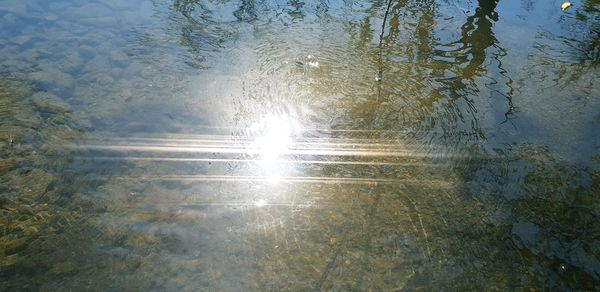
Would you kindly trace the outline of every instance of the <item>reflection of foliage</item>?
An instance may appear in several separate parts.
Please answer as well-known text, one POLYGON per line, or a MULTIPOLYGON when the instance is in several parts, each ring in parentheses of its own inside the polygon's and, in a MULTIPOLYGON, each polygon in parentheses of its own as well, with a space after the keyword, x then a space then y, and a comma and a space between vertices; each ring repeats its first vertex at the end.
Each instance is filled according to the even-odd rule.
MULTIPOLYGON (((515 107, 512 103, 513 85, 509 74, 503 67, 502 59, 507 51, 500 47, 492 29, 494 20, 499 19, 495 9, 498 1, 486 1, 482 0, 473 15, 467 17, 466 23, 462 25, 460 39, 440 41, 437 29, 448 25, 438 11, 438 3, 431 1, 423 1, 416 3, 409 1, 392 2, 387 24, 381 32, 380 48, 376 56, 372 48, 374 24, 383 17, 376 12, 369 10, 364 19, 352 25, 350 31, 353 47, 364 55, 359 58, 369 58, 363 61, 368 64, 377 64, 379 75, 385 75, 375 94, 366 88, 364 96, 352 96, 343 98, 350 110, 345 114, 351 116, 348 122, 356 128, 399 129, 405 131, 413 128, 418 135, 438 135, 441 139, 462 137, 474 142, 485 138, 485 133, 480 127, 477 116, 480 92, 480 77, 485 76, 488 81, 490 76, 488 70, 493 70, 498 75, 492 77, 487 86, 498 95, 507 99, 507 118, 516 112, 515 107), (485 64, 486 59, 497 62, 497 69, 485 64)), ((385 12, 385 7, 374 6, 370 9, 379 9, 385 12)))
POLYGON ((241 0, 241 2, 239 8, 234 12, 234 16, 241 22, 248 21, 252 21, 256 19, 257 17, 257 13, 255 7, 255 1, 253 0, 241 0))
POLYGON ((595 86, 595 73, 590 73, 590 69, 594 69, 600 62, 600 28, 599 24, 600 16, 598 12, 598 0, 584 2, 584 7, 576 9, 576 18, 566 17, 563 21, 563 30, 553 31, 542 30, 538 35, 534 46, 537 52, 529 57, 535 59, 530 72, 539 79, 553 81, 548 85, 542 87, 570 88, 577 91, 582 91, 586 94, 590 94, 595 86))
POLYGON ((185 21, 181 25, 181 44, 188 49, 190 53, 187 62, 188 65, 198 68, 202 67, 207 55, 212 51, 223 48, 224 44, 229 41, 235 33, 229 23, 225 23, 215 19, 210 9, 198 1, 192 0, 176 0, 174 3, 174 9, 183 16, 185 21))
POLYGON ((580 60, 584 62, 588 61, 595 65, 600 65, 600 0, 586 0, 582 9, 583 12, 577 12, 577 19, 578 19, 589 24, 589 34, 583 38, 581 51, 580 52, 580 60))
POLYGON ((582 51, 583 60, 588 60, 594 65, 600 65, 600 26, 598 28, 590 32, 590 34, 584 43, 584 46, 581 51, 582 51))
MULTIPOLYGON (((549 216, 539 216, 532 213, 538 219, 542 218, 552 225, 554 230, 557 234, 574 233, 586 233, 600 235, 594 228, 589 220, 583 220, 587 216, 592 216, 587 219, 593 219, 594 216, 600 216, 600 202, 596 196, 596 191, 600 190, 600 177, 587 171, 565 165, 555 160, 546 149, 524 148, 522 152, 522 159, 528 162, 528 170, 523 182, 523 187, 529 195, 516 200, 518 206, 530 200, 542 202, 546 204, 530 204, 529 207, 544 213, 549 216), (572 230, 567 233, 564 228, 572 230), (582 217, 578 219, 571 216, 582 217)), ((573 236, 584 240, 586 238, 579 236, 573 236)))
POLYGON ((498 21, 498 15, 495 9, 499 0, 480 0, 478 8, 476 8, 475 13, 467 18, 467 22, 461 27, 462 35, 461 41, 464 46, 460 49, 461 53, 456 59, 468 64, 463 67, 463 73, 460 77, 468 79, 477 74, 486 59, 486 49, 496 45, 498 42, 492 30, 492 21, 498 21))
MULTIPOLYGON (((511 217, 509 222, 512 226, 513 240, 520 249, 525 261, 544 266, 547 271, 556 272, 547 276, 553 278, 559 277, 570 288, 584 287, 589 290, 600 281, 600 260, 597 256, 599 247, 600 233, 597 221, 600 216, 600 201, 597 195, 600 190, 600 173, 596 170, 570 165, 556 159, 547 149, 530 145, 524 145, 507 150, 501 157, 512 156, 511 160, 503 165, 499 164, 483 166, 476 172, 478 185, 473 193, 488 203, 502 206, 511 217)), ((547 287, 560 284, 550 281, 547 287)))
POLYGON ((588 15, 584 15, 584 16, 586 20, 589 15, 590 14, 595 13, 600 13, 600 1, 598 0, 586 0, 584 3, 582 8, 584 12, 588 14, 588 15))

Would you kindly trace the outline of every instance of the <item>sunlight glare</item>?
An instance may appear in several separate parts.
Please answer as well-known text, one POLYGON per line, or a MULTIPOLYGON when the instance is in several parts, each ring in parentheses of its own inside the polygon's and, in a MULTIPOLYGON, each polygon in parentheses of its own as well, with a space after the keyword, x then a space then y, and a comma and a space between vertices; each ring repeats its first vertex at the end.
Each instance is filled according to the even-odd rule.
POLYGON ((255 205, 258 207, 263 207, 267 205, 269 203, 266 200, 262 199, 261 199, 257 201, 256 200, 255 205))
POLYGON ((264 163, 268 166, 272 166, 280 157, 284 153, 289 149, 293 142, 293 137, 299 129, 298 124, 289 118, 273 116, 269 116, 258 123, 253 124, 250 129, 253 132, 257 133, 257 137, 251 147, 264 163))

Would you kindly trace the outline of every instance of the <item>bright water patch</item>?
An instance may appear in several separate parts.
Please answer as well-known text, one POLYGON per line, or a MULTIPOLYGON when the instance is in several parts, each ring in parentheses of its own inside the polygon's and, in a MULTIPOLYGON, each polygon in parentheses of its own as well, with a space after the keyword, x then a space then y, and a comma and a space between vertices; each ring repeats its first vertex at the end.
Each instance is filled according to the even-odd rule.
POLYGON ((0 290, 368 290, 597 289, 600 282, 599 178, 600 140, 596 127, 600 119, 598 76, 598 5, 593 1, 575 1, 568 11, 546 1, 395 1, 389 2, 231 1, 7 1, 0 3, 0 290))

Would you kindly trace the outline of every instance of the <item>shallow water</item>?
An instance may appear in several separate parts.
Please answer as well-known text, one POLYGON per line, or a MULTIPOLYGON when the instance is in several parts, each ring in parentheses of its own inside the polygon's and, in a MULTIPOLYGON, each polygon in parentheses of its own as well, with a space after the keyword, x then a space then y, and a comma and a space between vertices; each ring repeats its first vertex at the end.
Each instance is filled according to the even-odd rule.
POLYGON ((278 290, 524 290, 600 290, 600 131, 600 86, 598 82, 600 49, 599 2, 594 0, 576 1, 564 12, 557 1, 227 1, 3 0, 0 7, 0 290, 278 290))

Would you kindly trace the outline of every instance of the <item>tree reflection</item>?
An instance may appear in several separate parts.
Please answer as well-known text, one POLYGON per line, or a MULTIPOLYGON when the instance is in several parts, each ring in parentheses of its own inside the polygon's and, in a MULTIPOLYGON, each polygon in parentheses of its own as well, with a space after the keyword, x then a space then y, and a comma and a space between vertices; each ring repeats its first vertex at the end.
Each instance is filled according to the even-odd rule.
MULTIPOLYGON (((513 79, 502 62, 508 51, 501 46, 493 31, 494 23, 498 21, 497 0, 480 0, 477 8, 461 27, 461 37, 452 42, 440 42, 436 34, 441 21, 437 11, 437 3, 422 1, 418 7, 407 5, 405 1, 395 2, 389 12, 387 30, 382 30, 380 40, 374 40, 374 22, 385 17, 371 14, 352 26, 350 32, 355 50, 363 54, 369 54, 372 71, 383 73, 383 81, 370 88, 351 85, 363 96, 341 98, 339 104, 344 110, 340 125, 357 129, 392 130, 397 138, 403 128, 424 134, 416 137, 427 143, 443 143, 446 138, 460 149, 467 149, 462 141, 478 141, 487 137, 486 130, 478 126, 479 105, 483 103, 480 94, 487 89, 507 99, 504 123, 515 117, 516 109, 512 99, 515 92, 513 79), (368 50, 376 41, 379 45, 378 50, 368 50), (442 136, 434 136, 441 129, 442 136), (473 140, 461 136, 478 137, 473 140)), ((461 234, 470 241, 462 246, 473 254, 455 253, 464 259, 479 253, 478 248, 485 246, 496 248, 492 253, 478 256, 494 258, 498 262, 522 262, 515 274, 509 272, 501 276, 517 283, 533 283, 518 274, 534 272, 528 266, 541 264, 543 275, 555 282, 539 285, 563 289, 570 287, 593 287, 598 278, 598 259, 590 253, 599 233, 589 226, 597 215, 593 209, 573 205, 569 200, 598 202, 589 196, 598 189, 597 172, 557 162, 547 149, 525 145, 514 149, 505 149, 498 156, 509 161, 508 166, 496 160, 489 163, 479 161, 461 171, 465 183, 463 191, 484 202, 491 213, 511 212, 519 218, 509 218, 491 223, 492 219, 486 216, 481 220, 498 226, 461 234), (530 230, 522 230, 531 223, 539 231, 532 240, 526 239, 530 230), (556 199, 556 194, 568 194, 569 199, 556 199), (522 194, 518 199, 511 198, 515 193, 522 194), (525 170, 520 168, 523 163, 530 165, 525 170), (579 239, 585 247, 576 246, 579 239), (560 268, 559 276, 553 272, 560 268), (577 230, 591 230, 583 233, 577 230)), ((460 232, 458 227, 427 222, 433 226, 450 233, 460 232)), ((403 205, 418 207, 427 203, 420 197, 403 205)), ((441 218, 452 216, 436 209, 441 218)), ((493 273, 490 267, 485 267, 487 273, 493 273)), ((357 79, 363 81, 364 76, 356 75, 357 79)), ((384 5, 377 8, 385 12, 384 5)))
POLYGON ((257 1, 251 0, 241 0, 240 3, 239 7, 234 13, 234 15, 240 22, 251 21, 255 20, 257 18, 257 14, 255 6, 257 1))
POLYGON ((571 8, 575 15, 567 14, 562 16, 559 29, 542 29, 536 34, 534 45, 536 52, 529 55, 531 63, 526 69, 530 75, 535 77, 544 83, 543 88, 553 88, 558 91, 568 88, 572 92, 578 92, 588 95, 592 94, 595 86, 594 78, 596 74, 589 71, 600 63, 600 16, 597 1, 590 0, 584 2, 581 7, 571 8))
POLYGON ((304 18, 304 14, 302 11, 303 5, 304 7, 304 3, 303 1, 295 0, 289 0, 288 3, 289 6, 293 7, 293 9, 289 11, 288 12, 288 13, 291 17, 299 19, 303 19, 304 18))
MULTIPOLYGON (((462 45, 454 52, 457 68, 457 77, 445 81, 449 81, 448 87, 450 96, 459 96, 460 92, 467 91, 472 92, 472 96, 477 96, 480 91, 475 83, 475 78, 481 76, 490 76, 489 71, 489 65, 485 66, 484 62, 489 59, 494 59, 497 64, 497 69, 500 76, 494 78, 491 85, 494 85, 501 81, 495 79, 505 79, 505 90, 498 90, 493 86, 489 88, 496 93, 504 97, 507 101, 507 111, 504 113, 505 119, 502 123, 507 122, 515 114, 516 110, 512 100, 514 90, 512 86, 513 82, 507 71, 503 67, 502 59, 506 54, 506 50, 500 46, 498 41, 492 29, 495 21, 496 23, 499 19, 498 13, 495 11, 499 0, 480 0, 474 14, 468 17, 466 23, 461 26, 461 39, 455 43, 449 44, 452 45, 458 44, 462 45), (490 48, 496 49, 493 51, 489 51, 490 48), (473 89, 469 91, 469 87, 473 89)), ((467 98, 465 101, 471 109, 477 110, 473 100, 467 98)), ((482 138, 484 138, 483 132, 475 126, 474 130, 479 133, 482 138)))
POLYGON ((582 62, 590 61, 592 65, 596 65, 600 64, 600 7, 600 3, 596 0, 586 0, 583 7, 583 12, 577 12, 577 18, 588 23, 589 23, 589 33, 584 39, 582 49, 582 53, 580 58, 582 62))
POLYGON ((462 37, 460 41, 463 45, 460 51, 468 53, 456 58, 466 65, 462 71, 462 78, 468 79, 476 75, 481 75, 482 66, 486 58, 486 50, 492 46, 497 45, 498 41, 495 36, 492 30, 493 22, 498 21, 498 14, 495 10, 499 0, 478 0, 479 5, 474 14, 468 17, 466 22, 461 29, 462 37))
MULTIPOLYGON (((485 88, 481 88, 481 77, 492 78, 492 82, 486 81, 486 87, 507 99, 507 119, 515 113, 515 107, 512 101, 513 90, 512 86, 513 82, 508 73, 503 67, 502 59, 507 53, 499 44, 493 32, 493 23, 499 19, 495 10, 498 2, 482 0, 473 14, 467 18, 461 29, 461 37, 456 41, 444 42, 439 41, 437 29, 446 25, 437 12, 438 4, 432 1, 424 1, 412 6, 405 1, 394 2, 390 9, 387 26, 382 27, 379 43, 379 58, 372 61, 377 64, 376 74, 384 79, 377 87, 377 91, 349 110, 356 110, 353 118, 364 122, 357 127, 387 129, 400 128, 404 130, 411 128, 424 135, 439 135, 442 139, 464 137, 474 142, 487 137, 478 122, 478 105, 487 103, 481 100, 480 94, 485 88), (486 59, 497 64, 497 68, 492 68, 489 64, 485 64, 486 59), (493 77, 487 71, 497 72, 498 76, 493 77)), ((364 51, 373 35, 366 33, 373 30, 373 19, 377 19, 376 15, 366 17, 351 33, 355 35, 357 50, 364 51)))
MULTIPOLYGON (((348 190, 364 192, 355 215, 340 216, 355 225, 367 226, 360 232, 352 232, 349 227, 334 230, 330 248, 324 248, 320 255, 332 256, 323 266, 318 266, 317 289, 328 288, 328 276, 336 274, 342 283, 345 277, 363 279, 377 275, 373 263, 388 264, 396 262, 383 257, 405 251, 424 271, 414 274, 406 287, 417 287, 433 278, 440 287, 485 287, 484 278, 495 278, 502 287, 534 287, 547 285, 554 288, 592 287, 598 276, 598 259, 592 255, 599 235, 592 225, 598 213, 584 204, 597 204, 592 195, 598 187, 596 172, 559 162, 545 147, 530 145, 497 149, 497 155, 480 149, 494 130, 480 126, 481 113, 490 103, 484 96, 488 92, 506 102, 506 110, 490 109, 505 116, 504 124, 514 118, 516 107, 512 99, 515 92, 512 76, 504 64, 508 51, 499 42, 493 27, 500 19, 497 0, 479 0, 476 8, 462 24, 443 19, 439 2, 375 1, 363 11, 363 19, 341 22, 350 41, 340 45, 330 40, 327 27, 319 32, 327 37, 310 39, 326 43, 323 48, 307 46, 311 50, 336 53, 325 56, 330 63, 313 72, 303 70, 277 71, 285 76, 283 82, 298 82, 314 91, 315 100, 324 108, 316 117, 326 120, 325 125, 340 130, 375 130, 367 133, 343 132, 338 135, 373 139, 406 137, 407 143, 426 144, 436 151, 445 147, 452 154, 480 155, 489 159, 462 161, 449 159, 441 163, 443 170, 430 168, 431 161, 412 157, 400 162, 418 164, 410 167, 360 167, 323 166, 317 173, 330 176, 405 177, 426 178, 416 186, 373 187, 367 190, 354 188, 348 190), (425 180, 437 177, 457 179, 450 190, 440 190, 425 180), (360 253, 358 263, 345 270, 341 258, 348 257, 353 252, 360 253), (444 34, 442 28, 450 23, 460 32, 444 34), (462 270, 454 277, 442 278, 454 266, 462 270), (551 284, 541 283, 533 274, 552 280, 551 284), (390 3, 387 18, 382 15, 390 3), (384 77, 380 83, 374 77, 384 77)), ((294 253, 274 250, 273 255, 282 267, 291 263, 324 263, 310 258, 302 258, 301 246, 307 245, 310 239, 300 243, 294 253)), ((311 17, 303 2, 291 0, 283 14, 301 22, 311 17)), ((256 12, 246 2, 234 13, 239 21, 246 21, 245 15, 269 18, 256 12)), ((288 42, 282 47, 306 44, 284 36, 290 31, 274 32, 269 41, 288 42)), ((328 190, 328 200, 344 200, 345 194, 328 190)), ((259 79, 253 86, 282 85, 259 79)), ((308 227, 315 230, 331 224, 321 221, 308 227)), ((203 19, 207 23, 190 25, 194 29, 204 29, 212 23, 203 19)), ((594 59, 596 39, 592 34, 590 56, 594 59)), ((318 17, 334 22, 325 8, 318 17)), ((194 18, 197 13, 184 8, 182 14, 194 18)), ((393 274, 404 269, 386 266, 388 273, 393 274)), ((286 106, 293 98, 285 97, 276 100, 286 106)), ((268 66, 272 56, 258 56, 268 66)), ((188 35, 190 47, 197 41, 188 35)), ((270 269, 270 261, 259 263, 270 269)), ((313 215, 313 224, 321 217, 313 215)))
MULTIPOLYGON (((180 14, 175 16, 184 18, 180 25, 181 33, 180 42, 183 47, 187 48, 189 54, 186 63, 193 68, 206 68, 205 62, 207 58, 213 51, 224 48, 224 44, 230 41, 235 31, 228 22, 218 21, 213 14, 213 12, 200 1, 194 0, 175 0, 173 5, 176 12, 180 14)), ((236 17, 241 17, 250 12, 252 7, 248 6, 246 2, 242 2, 240 8, 236 13, 236 17)))

